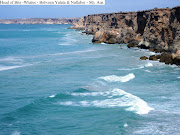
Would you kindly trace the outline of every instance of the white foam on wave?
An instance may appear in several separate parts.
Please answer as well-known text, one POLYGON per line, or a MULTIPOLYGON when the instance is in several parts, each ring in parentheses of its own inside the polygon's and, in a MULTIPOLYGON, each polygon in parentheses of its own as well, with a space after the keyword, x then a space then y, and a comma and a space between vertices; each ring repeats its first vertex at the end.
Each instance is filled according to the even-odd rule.
POLYGON ((68 45, 72 45, 79 40, 74 39, 72 35, 70 34, 66 34, 64 38, 63 36, 62 39, 64 42, 58 44, 64 46, 68 45))
POLYGON ((180 75, 179 77, 176 78, 180 79, 180 75))
POLYGON ((98 96, 102 95, 103 96, 107 96, 107 98, 103 100, 99 100, 88 101, 86 100, 74 102, 70 101, 64 102, 59 102, 60 105, 76 106, 87 107, 91 107, 91 106, 103 108, 110 108, 119 107, 123 107, 127 108, 125 110, 134 112, 138 114, 148 114, 151 110, 155 110, 153 108, 149 107, 147 103, 145 101, 138 97, 134 95, 124 91, 120 89, 113 89, 113 90, 106 92, 99 92, 99 95, 98 92, 90 92, 85 94, 85 93, 74 94, 74 93, 71 95, 76 96, 98 96))
POLYGON ((153 65, 153 64, 149 62, 150 63, 145 64, 145 67, 152 67, 153 65))
POLYGON ((8 70, 13 69, 14 69, 27 66, 28 65, 15 66, 1 66, 0 64, 0 71, 8 70))
POLYGON ((153 52, 149 52, 150 55, 155 55, 157 53, 153 52))
POLYGON ((146 67, 152 67, 153 65, 153 64, 149 62, 144 65, 140 65, 136 68, 121 68, 117 70, 120 70, 130 71, 133 70, 142 69, 146 67))
POLYGON ((101 79, 102 79, 108 82, 127 82, 135 78, 135 75, 132 73, 129 74, 125 76, 119 76, 113 75, 101 77, 98 78, 101 79))
POLYGON ((117 70, 127 70, 128 71, 136 69, 137 68, 121 68, 117 70))
POLYGON ((52 95, 48 97, 53 98, 57 95, 52 95))
POLYGON ((77 106, 76 103, 75 103, 71 101, 66 101, 68 102, 59 102, 60 105, 71 106, 69 105, 76 106, 77 106))
POLYGON ((126 122, 123 126, 126 128, 127 126, 128 128, 128 124, 126 122))
POLYGON ((16 64, 21 64, 23 61, 24 60, 16 57, 9 56, 9 57, 2 58, 1 57, 0 62, 6 62, 16 64))
POLYGON ((133 70, 140 69, 144 68, 144 66, 140 66, 136 68, 121 68, 117 70, 125 70, 129 71, 133 70))
POLYGON ((110 94, 110 92, 106 91, 108 92, 94 92, 88 93, 90 92, 82 93, 73 93, 70 95, 75 96, 106 96, 110 94))
POLYGON ((150 73, 152 71, 148 70, 144 70, 145 72, 149 72, 150 73))

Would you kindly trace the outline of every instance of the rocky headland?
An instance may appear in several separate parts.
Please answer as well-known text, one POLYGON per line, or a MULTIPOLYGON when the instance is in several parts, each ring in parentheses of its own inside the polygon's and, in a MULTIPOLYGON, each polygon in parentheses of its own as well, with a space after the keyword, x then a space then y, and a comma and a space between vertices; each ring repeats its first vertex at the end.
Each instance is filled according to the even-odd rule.
POLYGON ((0 19, 0 24, 77 24, 75 23, 79 22, 79 18, 25 18, 23 19, 0 19))
POLYGON ((80 18, 78 22, 74 23, 74 26, 70 27, 71 29, 84 30, 83 33, 90 34, 94 35, 92 42, 94 43, 98 43, 117 44, 115 43, 122 44, 128 44, 128 48, 134 47, 138 47, 142 49, 150 49, 148 50, 162 53, 161 55, 153 56, 147 58, 145 57, 140 59, 160 60, 158 61, 163 62, 167 64, 173 64, 180 65, 180 7, 176 7, 172 8, 156 9, 134 12, 124 12, 104 14, 98 14, 85 16, 80 18))

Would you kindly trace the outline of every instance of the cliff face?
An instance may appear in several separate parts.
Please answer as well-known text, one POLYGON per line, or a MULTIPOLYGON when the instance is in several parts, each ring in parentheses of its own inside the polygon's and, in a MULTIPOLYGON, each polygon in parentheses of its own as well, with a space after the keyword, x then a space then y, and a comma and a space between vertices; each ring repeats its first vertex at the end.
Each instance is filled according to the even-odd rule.
POLYGON ((24 19, 0 19, 0 24, 74 24, 78 22, 79 20, 79 18, 26 18, 24 19))
POLYGON ((180 49, 178 46, 180 43, 180 30, 180 7, 176 7, 178 8, 159 10, 161 9, 152 11, 150 13, 146 13, 147 17, 146 18, 147 23, 143 33, 142 38, 143 38, 140 44, 143 44, 147 46, 159 49, 163 49, 167 51, 172 51, 170 52, 176 53, 176 52, 178 48, 180 49))
MULTIPOLYGON (((82 27, 85 31, 85 33, 94 35, 92 42, 97 43, 105 42, 110 44, 119 43, 128 43, 133 42, 137 44, 143 48, 149 48, 160 49, 164 51, 169 52, 173 54, 173 58, 180 57, 180 7, 176 7, 171 9, 168 8, 164 9, 156 9, 144 11, 134 12, 122 12, 118 13, 106 14, 88 15, 81 19, 81 23, 78 24, 78 28, 82 27)), ((76 28, 76 26, 73 27, 76 28)))

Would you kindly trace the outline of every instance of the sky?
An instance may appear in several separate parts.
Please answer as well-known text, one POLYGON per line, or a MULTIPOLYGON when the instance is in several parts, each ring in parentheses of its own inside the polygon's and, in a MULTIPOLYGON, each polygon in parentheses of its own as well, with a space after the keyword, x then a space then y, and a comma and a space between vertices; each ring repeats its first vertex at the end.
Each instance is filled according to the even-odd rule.
POLYGON ((3 5, 0 5, 0 19, 8 19, 27 18, 67 18, 80 17, 85 16, 91 14, 108 13, 124 11, 138 11, 143 10, 152 9, 156 7, 161 8, 180 6, 180 0, 105 0, 107 4, 97 6, 91 5, 87 6, 87 5, 80 6, 76 5, 53 5, 49 6, 41 5, 32 5, 28 6, 22 5, 18 6, 12 5, 7 6, 3 5))

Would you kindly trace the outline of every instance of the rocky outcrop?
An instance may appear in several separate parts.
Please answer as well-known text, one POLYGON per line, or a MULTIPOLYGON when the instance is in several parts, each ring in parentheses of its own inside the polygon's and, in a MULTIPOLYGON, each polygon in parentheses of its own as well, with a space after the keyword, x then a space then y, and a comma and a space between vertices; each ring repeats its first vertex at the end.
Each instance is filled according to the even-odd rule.
POLYGON ((139 58, 142 60, 147 60, 149 58, 145 56, 143 56, 139 58))
POLYGON ((143 11, 133 12, 123 12, 108 14, 101 14, 91 15, 85 16, 77 26, 83 28, 85 33, 89 34, 93 34, 94 36, 92 40, 93 43, 100 43, 102 42, 110 44, 119 43, 119 44, 124 43, 129 43, 128 47, 139 47, 143 49, 148 49, 152 50, 156 52, 168 52, 173 55, 172 59, 177 61, 180 56, 180 7, 174 7, 176 8, 155 9, 143 11))
POLYGON ((138 41, 136 40, 132 41, 126 46, 129 48, 134 47, 138 47, 138 41))
POLYGON ((149 60, 153 60, 154 61, 158 60, 156 56, 154 55, 153 55, 149 57, 149 60))
POLYGON ((79 22, 79 18, 27 18, 23 19, 0 19, 0 24, 75 24, 79 22))
POLYGON ((85 26, 83 25, 84 21, 83 23, 84 20, 82 16, 81 18, 80 18, 75 22, 72 24, 75 26, 71 26, 71 27, 67 29, 72 29, 81 30, 85 30, 85 26))

